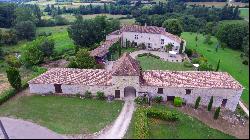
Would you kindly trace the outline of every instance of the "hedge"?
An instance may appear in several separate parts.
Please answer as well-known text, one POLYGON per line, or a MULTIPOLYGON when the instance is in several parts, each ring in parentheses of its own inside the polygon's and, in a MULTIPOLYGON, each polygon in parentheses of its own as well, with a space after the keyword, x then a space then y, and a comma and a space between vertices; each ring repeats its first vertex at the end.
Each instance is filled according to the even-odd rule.
POLYGON ((149 137, 149 129, 147 116, 145 112, 145 109, 143 108, 138 108, 135 113, 135 137, 138 139, 148 139, 149 137))
POLYGON ((0 94, 0 106, 2 104, 12 97, 15 96, 16 92, 17 91, 13 88, 9 88, 11 89, 6 90, 0 94))
POLYGON ((138 57, 149 56, 153 57, 157 59, 160 59, 160 57, 152 54, 150 53, 145 53, 141 54, 138 54, 138 57))
POLYGON ((170 111, 162 111, 157 109, 153 109, 151 108, 147 110, 147 117, 160 119, 166 121, 174 121, 178 120, 178 114, 174 112, 170 111))

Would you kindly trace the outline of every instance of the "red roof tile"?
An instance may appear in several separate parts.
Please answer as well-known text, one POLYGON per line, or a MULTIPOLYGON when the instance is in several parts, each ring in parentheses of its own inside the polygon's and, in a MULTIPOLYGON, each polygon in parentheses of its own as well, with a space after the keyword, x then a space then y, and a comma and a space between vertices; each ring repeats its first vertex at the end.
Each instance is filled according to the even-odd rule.
POLYGON ((109 52, 109 48, 115 43, 119 40, 119 38, 115 38, 111 40, 107 40, 104 42, 98 47, 90 52, 90 56, 91 56, 95 57, 93 56, 102 57, 105 55, 109 52))

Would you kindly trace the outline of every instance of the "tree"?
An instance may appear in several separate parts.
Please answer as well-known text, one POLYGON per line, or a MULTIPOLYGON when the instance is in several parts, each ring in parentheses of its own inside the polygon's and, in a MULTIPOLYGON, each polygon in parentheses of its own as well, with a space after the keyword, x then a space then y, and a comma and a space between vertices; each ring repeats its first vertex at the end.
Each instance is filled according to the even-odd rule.
POLYGON ((198 36, 198 32, 195 37, 196 47, 197 47, 198 36))
POLYGON ((211 40, 211 35, 209 34, 208 33, 205 37, 204 43, 209 44, 209 45, 213 43, 211 40))
POLYGON ((15 56, 13 55, 7 55, 5 58, 5 60, 9 66, 17 68, 20 68, 22 64, 21 63, 19 59, 15 56))
POLYGON ((50 57, 54 52, 54 47, 55 43, 54 40, 46 37, 40 37, 36 40, 40 40, 39 48, 43 53, 44 57, 50 57))
POLYGON ((40 49, 41 40, 35 40, 25 45, 22 50, 21 55, 21 59, 27 66, 31 66, 36 65, 42 62, 43 62, 44 58, 44 54, 43 53, 40 49))
POLYGON ((208 111, 211 111, 212 106, 213 102, 213 95, 210 99, 208 106, 208 111))
POLYGON ((195 109, 197 109, 199 105, 201 99, 200 95, 196 100, 195 105, 195 109))
POLYGON ((217 64, 216 71, 220 70, 219 69, 220 63, 220 58, 217 64))
POLYGON ((184 46, 184 41, 182 40, 180 44, 179 53, 180 54, 184 53, 183 52, 184 47, 183 49, 184 46))
POLYGON ((18 91, 20 90, 22 85, 21 84, 21 77, 19 73, 19 70, 13 67, 9 67, 6 71, 8 80, 10 84, 14 89, 18 91))
POLYGON ((165 46, 165 51, 168 52, 172 50, 173 46, 174 45, 170 43, 165 46))
POLYGON ((58 15, 59 16, 55 16, 54 18, 55 20, 55 24, 60 26, 61 25, 66 25, 70 22, 66 21, 68 20, 64 18, 63 17, 58 15))
POLYGON ((4 55, 4 53, 1 46, 0 47, 0 60, 3 59, 4 55))
POLYGON ((169 19, 165 21, 164 21, 162 25, 165 29, 166 27, 166 31, 175 35, 176 35, 180 36, 183 30, 179 20, 177 19, 169 19))
POLYGON ((35 37, 36 33, 36 28, 35 24, 31 21, 20 21, 22 22, 18 22, 15 26, 16 33, 19 39, 24 39, 31 40, 35 37))
POLYGON ((218 107, 215 112, 214 115, 214 119, 218 119, 220 111, 220 107, 218 107))
POLYGON ((233 23, 231 24, 224 24, 220 25, 216 34, 216 36, 220 41, 221 42, 226 43, 229 48, 236 49, 242 49, 243 39, 245 37, 246 37, 249 31, 248 26, 250 25, 246 24, 237 23, 233 23))
POLYGON ((245 55, 245 56, 249 57, 249 35, 245 36, 247 37, 244 37, 242 45, 243 51, 245 55))
POLYGON ((73 58, 70 63, 69 66, 70 67, 74 66, 74 68, 87 69, 95 68, 96 66, 96 62, 94 58, 90 56, 89 51, 85 49, 79 49, 79 50, 76 55, 74 60, 73 58))
POLYGON ((11 30, 5 31, 2 35, 2 43, 6 44, 11 45, 17 44, 18 40, 17 38, 16 31, 12 29, 11 30))

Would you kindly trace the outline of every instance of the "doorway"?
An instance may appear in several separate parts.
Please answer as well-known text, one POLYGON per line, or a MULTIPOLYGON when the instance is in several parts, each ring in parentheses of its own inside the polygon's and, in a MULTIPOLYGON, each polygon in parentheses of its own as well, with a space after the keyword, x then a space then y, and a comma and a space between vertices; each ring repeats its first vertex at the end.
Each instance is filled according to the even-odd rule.
POLYGON ((62 91, 61 84, 54 84, 55 89, 55 93, 62 93, 62 91))
POLYGON ((132 98, 136 97, 136 89, 134 87, 128 86, 129 87, 125 87, 124 90, 124 98, 130 99, 134 99, 132 98))

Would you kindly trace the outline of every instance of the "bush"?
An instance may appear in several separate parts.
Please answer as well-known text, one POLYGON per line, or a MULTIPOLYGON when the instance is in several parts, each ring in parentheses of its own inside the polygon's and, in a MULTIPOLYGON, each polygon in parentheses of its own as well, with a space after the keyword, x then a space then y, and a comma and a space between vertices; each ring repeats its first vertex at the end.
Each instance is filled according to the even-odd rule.
POLYGON ((13 67, 9 67, 6 71, 8 80, 10 84, 15 90, 19 91, 21 89, 22 85, 21 81, 21 77, 19 73, 19 70, 13 67))
POLYGON ((200 104, 201 97, 199 96, 196 100, 195 104, 195 108, 196 110, 199 106, 199 102, 200 104))
POLYGON ((242 64, 247 65, 248 65, 248 61, 246 60, 245 59, 242 63, 242 64))
POLYGON ((104 92, 102 92, 98 91, 97 94, 97 99, 102 100, 106 99, 105 98, 104 92))
POLYGON ((138 108, 135 113, 135 135, 136 139, 148 139, 149 137, 149 129, 147 115, 144 108, 138 108))
POLYGON ((11 89, 5 91, 0 94, 0 106, 2 104, 10 98, 14 96, 16 93, 16 91, 15 90, 11 88, 11 89))
POLYGON ((21 63, 19 59, 13 55, 9 55, 5 57, 5 60, 9 66, 17 68, 20 68, 22 64, 21 63))
POLYGON ((81 96, 81 94, 80 93, 76 93, 76 97, 80 98, 81 96))
POLYGON ((149 56, 154 57, 152 58, 160 59, 160 57, 152 54, 150 53, 142 53, 144 54, 139 54, 138 57, 149 56))
POLYGON ((214 119, 218 119, 220 111, 220 107, 218 107, 215 112, 214 115, 214 119))
POLYGON ((175 97, 174 100, 174 106, 178 107, 182 106, 183 101, 181 97, 175 97))
POLYGON ((185 53, 186 53, 188 57, 191 57, 193 53, 193 50, 188 48, 185 49, 185 53))
POLYGON ((184 66, 189 68, 193 67, 193 64, 186 60, 184 62, 184 66))
POLYGON ((148 103, 147 102, 147 98, 143 96, 140 96, 136 97, 134 101, 135 101, 135 103, 140 105, 148 103))
POLYGON ((164 111, 152 108, 148 109, 147 110, 147 117, 149 117, 159 119, 166 121, 175 121, 179 119, 178 114, 174 112, 170 111, 164 111))
POLYGON ((92 93, 90 91, 86 91, 84 95, 85 98, 92 98, 92 93))
POLYGON ((154 97, 153 101, 157 103, 161 103, 163 99, 162 96, 157 96, 155 97, 154 97))
POLYGON ((211 111, 212 106, 213 102, 213 95, 210 99, 210 101, 208 105, 208 111, 211 111))

